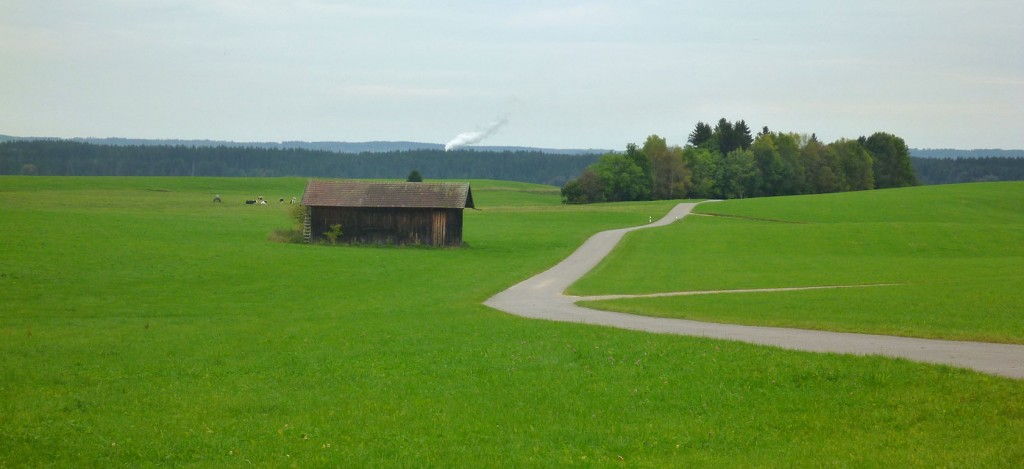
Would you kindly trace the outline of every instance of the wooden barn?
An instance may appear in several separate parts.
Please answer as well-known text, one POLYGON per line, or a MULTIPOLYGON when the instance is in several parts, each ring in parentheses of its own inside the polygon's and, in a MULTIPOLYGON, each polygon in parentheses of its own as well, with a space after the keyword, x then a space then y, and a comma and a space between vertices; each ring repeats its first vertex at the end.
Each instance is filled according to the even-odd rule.
POLYGON ((327 239, 324 235, 332 225, 341 224, 342 234, 338 242, 381 244, 421 244, 437 246, 458 246, 462 244, 463 208, 474 208, 470 186, 466 183, 439 183, 375 182, 344 180, 334 181, 310 180, 301 201, 307 208, 307 239, 314 242, 327 239))

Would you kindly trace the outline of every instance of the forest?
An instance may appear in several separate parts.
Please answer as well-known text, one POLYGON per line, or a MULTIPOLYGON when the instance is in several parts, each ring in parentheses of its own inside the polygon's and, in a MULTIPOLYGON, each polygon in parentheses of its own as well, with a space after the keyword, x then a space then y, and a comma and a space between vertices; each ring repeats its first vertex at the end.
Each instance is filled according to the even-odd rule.
POLYGON ((714 127, 700 121, 691 133, 685 147, 669 146, 664 138, 654 135, 649 136, 641 147, 630 143, 624 153, 606 153, 578 177, 566 183, 561 190, 565 203, 585 203, 611 201, 692 198, 717 198, 722 199, 835 192, 918 185, 905 141, 897 136, 881 132, 854 140, 842 139, 826 144, 818 140, 814 134, 807 136, 794 133, 772 132, 766 127, 754 136, 743 119, 733 123, 722 117, 714 127))
POLYGON ((912 158, 912 164, 919 179, 922 184, 942 184, 968 182, 974 182, 1024 180, 1024 157, 984 157, 980 158, 912 158))
POLYGON ((999 157, 979 158, 910 158, 913 173, 907 173, 902 139, 887 134, 823 144, 814 136, 762 131, 752 136, 743 121, 712 126, 699 124, 684 147, 668 146, 664 138, 652 135, 642 146, 628 145, 623 153, 564 155, 537 151, 421 150, 349 153, 300 149, 257 148, 234 146, 151 145, 103 145, 56 139, 0 141, 0 174, 41 175, 178 176, 281 176, 376 178, 404 178, 415 168, 427 178, 490 178, 564 186, 563 193, 570 203, 676 197, 729 198, 851 190, 912 184, 913 180, 926 184, 1005 180, 1024 180, 1024 158, 999 157))
POLYGON ((415 150, 350 154, 300 149, 271 149, 216 146, 99 145, 60 140, 36 140, 0 142, 0 174, 51 175, 172 176, 223 176, 254 177, 289 176, 363 178, 404 178, 415 168, 426 178, 441 179, 489 178, 546 184, 560 186, 598 159, 598 155, 561 155, 530 151, 503 152, 463 150, 415 150))
POLYGON ((994 157, 997 158, 1024 158, 1024 150, 1016 149, 971 149, 967 150, 963 149, 926 149, 910 148, 911 157, 947 159, 968 159, 994 157))
MULTIPOLYGON (((130 146, 139 146, 238 147, 272 149, 320 150, 338 153, 373 153, 418 150, 443 150, 445 145, 441 143, 406 141, 370 141, 356 142, 334 141, 301 141, 297 140, 276 142, 260 141, 242 141, 195 139, 157 139, 106 137, 76 137, 63 139, 55 137, 23 137, 0 134, 0 142, 13 141, 60 140, 101 145, 130 146)), ((472 150, 479 151, 539 152, 550 154, 600 154, 605 153, 609 150, 573 148, 553 148, 518 146, 499 146, 473 145, 472 150)))

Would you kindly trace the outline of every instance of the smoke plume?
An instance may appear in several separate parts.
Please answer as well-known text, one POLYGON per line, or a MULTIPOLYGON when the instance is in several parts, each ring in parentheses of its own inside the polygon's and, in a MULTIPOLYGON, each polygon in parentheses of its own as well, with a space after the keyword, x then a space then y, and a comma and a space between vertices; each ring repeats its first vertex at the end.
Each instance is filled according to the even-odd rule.
POLYGON ((465 132, 459 134, 445 144, 445 151, 447 151, 467 145, 478 143, 494 134, 509 121, 507 115, 489 124, 484 130, 465 132))

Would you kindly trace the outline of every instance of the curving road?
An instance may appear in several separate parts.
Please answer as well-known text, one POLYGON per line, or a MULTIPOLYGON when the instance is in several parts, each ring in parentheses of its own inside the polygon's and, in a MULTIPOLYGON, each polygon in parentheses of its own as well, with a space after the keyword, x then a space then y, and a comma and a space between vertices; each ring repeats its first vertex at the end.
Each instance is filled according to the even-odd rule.
POLYGON ((521 282, 491 297, 483 304, 507 313, 529 318, 600 325, 647 332, 695 336, 738 341, 796 350, 863 355, 878 355, 967 368, 986 373, 1024 380, 1024 345, 942 340, 758 326, 712 323, 680 319, 660 318, 597 310, 579 306, 574 303, 587 298, 569 296, 562 294, 569 286, 589 271, 608 255, 625 233, 634 230, 667 225, 688 215, 697 203, 680 203, 664 217, 647 225, 599 232, 591 237, 571 255, 550 269, 521 282))

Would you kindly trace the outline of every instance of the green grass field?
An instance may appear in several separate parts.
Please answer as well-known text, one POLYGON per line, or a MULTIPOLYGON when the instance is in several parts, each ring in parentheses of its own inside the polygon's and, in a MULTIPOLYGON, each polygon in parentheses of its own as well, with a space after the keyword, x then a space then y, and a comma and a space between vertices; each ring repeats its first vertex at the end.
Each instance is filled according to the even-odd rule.
MULTIPOLYGON (((242 206, 243 198, 300 195, 304 181, 297 179, 76 178, 0 177, 0 466, 149 466, 154 465, 373 466, 730 465, 948 465, 1019 466, 1024 460, 1024 383, 951 368, 878 358, 802 353, 734 343, 509 317, 479 304, 490 295, 555 263, 597 230, 639 224, 668 210, 674 202, 603 204, 582 207, 560 206, 554 188, 504 182, 472 181, 478 211, 466 211, 466 249, 307 246, 267 242, 269 231, 290 225, 285 208, 242 206), (222 194, 224 205, 209 203, 213 193, 222 194)), ((718 286, 744 283, 726 275, 718 286)), ((710 223, 739 223, 734 220, 702 219, 710 223)))
POLYGON ((695 212, 727 216, 694 216, 672 226, 633 233, 597 268, 570 289, 577 294, 643 293, 675 291, 888 283, 900 284, 895 286, 848 289, 631 299, 587 303, 592 307, 650 315, 725 322, 956 339, 1024 343, 1024 187, 1024 183, 989 183, 939 186, 807 196, 737 200, 699 205, 695 212))

